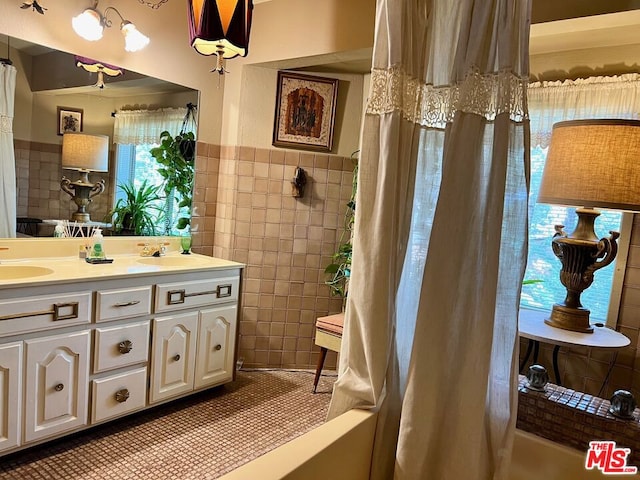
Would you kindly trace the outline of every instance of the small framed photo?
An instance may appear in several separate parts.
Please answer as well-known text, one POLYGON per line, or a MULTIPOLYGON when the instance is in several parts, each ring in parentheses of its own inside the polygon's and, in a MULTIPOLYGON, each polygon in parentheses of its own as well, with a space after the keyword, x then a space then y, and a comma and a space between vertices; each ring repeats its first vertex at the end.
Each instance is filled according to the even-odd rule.
POLYGON ((272 144, 277 147, 281 147, 330 152, 333 145, 333 131, 335 122, 338 79, 311 76, 290 72, 278 71, 274 130, 272 144))
POLYGON ((58 135, 62 135, 69 132, 74 133, 78 133, 82 132, 83 126, 83 109, 79 109, 64 107, 57 107, 58 127, 58 135))

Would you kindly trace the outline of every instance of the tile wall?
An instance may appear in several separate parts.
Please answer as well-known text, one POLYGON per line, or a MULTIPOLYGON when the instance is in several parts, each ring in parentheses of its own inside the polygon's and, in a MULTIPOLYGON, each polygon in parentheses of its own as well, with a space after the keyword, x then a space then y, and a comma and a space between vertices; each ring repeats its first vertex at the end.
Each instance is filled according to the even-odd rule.
MULTIPOLYGON (((197 251, 245 263, 241 312, 239 356, 247 367, 315 368, 319 351, 313 342, 316 317, 339 312, 342 308, 342 299, 331 296, 325 282, 324 267, 329 264, 343 233, 344 212, 351 195, 353 165, 351 159, 339 156, 309 153, 288 150, 204 145, 198 144, 198 153, 193 225, 196 229, 194 244, 197 251), (297 199, 291 195, 291 180, 298 165, 308 174, 305 198, 297 199)), ((329 354, 325 364, 327 368, 335 368, 336 354, 329 354)))

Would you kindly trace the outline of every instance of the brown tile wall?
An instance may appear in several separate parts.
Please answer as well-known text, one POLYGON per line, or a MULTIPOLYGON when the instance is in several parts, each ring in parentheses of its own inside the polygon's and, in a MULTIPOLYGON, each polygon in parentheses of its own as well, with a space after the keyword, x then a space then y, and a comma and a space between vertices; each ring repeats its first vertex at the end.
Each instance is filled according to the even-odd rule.
MULTIPOLYGON (((78 178, 78 172, 70 170, 63 170, 61 166, 61 144, 48 144, 18 140, 14 140, 16 164, 17 190, 17 216, 44 219, 69 219, 77 207, 69 195, 61 190, 60 181, 64 175, 73 181, 78 178)), ((104 193, 94 197, 88 210, 92 220, 99 221, 103 220, 111 204, 111 196, 110 191, 113 180, 113 167, 109 174, 91 173, 88 177, 94 182, 104 177, 106 187, 104 193)), ((52 235, 53 229, 44 228, 40 229, 44 235, 52 235)), ((110 158, 115 157, 111 151, 110 158)))
POLYGON ((640 409, 635 410, 634 419, 628 420, 618 419, 608 412, 610 401, 574 390, 549 384, 545 388, 546 392, 529 391, 525 377, 519 376, 517 428, 582 451, 588 451, 588 442, 598 440, 614 440, 619 447, 626 447, 632 449, 627 464, 640 466, 640 409))
MULTIPOLYGON (((640 215, 635 215, 634 220, 618 318, 617 329, 631 340, 631 344, 615 353, 610 350, 562 347, 559 352, 558 362, 563 385, 571 389, 593 395, 599 395, 609 399, 615 390, 622 389, 631 391, 635 397, 640 400, 640 351, 638 347, 638 341, 640 333, 640 215), (600 393, 610 362, 616 360, 606 387, 600 393)), ((552 345, 541 344, 538 363, 546 366, 551 373, 552 367, 552 353, 553 349, 552 345)), ((522 358, 526 349, 526 341, 521 339, 520 354, 522 358)))
MULTIPOLYGON (((248 367, 315 368, 319 351, 314 344, 314 325, 317 317, 339 312, 342 307, 342 299, 330 296, 324 270, 336 248, 343 230, 344 212, 351 193, 353 163, 350 158, 286 150, 243 147, 199 145, 196 182, 194 226, 198 229, 194 235, 194 244, 197 251, 245 263, 241 312, 239 356, 248 367), (308 181, 304 198, 292 198, 290 182, 297 166, 304 168, 308 181)), ((325 364, 327 368, 335 368, 336 356, 329 353, 325 364)))

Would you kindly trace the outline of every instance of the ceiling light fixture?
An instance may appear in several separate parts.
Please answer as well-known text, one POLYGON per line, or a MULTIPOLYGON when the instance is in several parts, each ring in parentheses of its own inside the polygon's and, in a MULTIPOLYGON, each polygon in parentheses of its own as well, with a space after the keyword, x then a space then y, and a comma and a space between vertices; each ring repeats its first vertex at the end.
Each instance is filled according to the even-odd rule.
POLYGON ((75 56, 76 66, 80 67, 89 72, 93 73, 97 73, 97 81, 94 86, 102 89, 105 86, 104 81, 104 74, 113 77, 124 74, 124 70, 122 68, 98 61, 87 57, 75 56))
POLYGON ((116 8, 112 7, 107 7, 102 14, 97 8, 98 0, 94 0, 93 7, 85 9, 82 13, 72 18, 72 25, 75 32, 84 39, 91 41, 96 41, 102 38, 104 27, 108 28, 112 26, 112 21, 107 18, 108 11, 114 11, 121 19, 120 29, 125 39, 125 50, 129 52, 134 52, 142 49, 149 43, 149 39, 136 28, 134 24, 124 18, 116 8))
POLYGON ((188 16, 190 39, 191 46, 199 53, 203 55, 217 55, 217 64, 214 70, 220 74, 225 73, 224 60, 240 56, 245 57, 248 53, 249 40, 253 6, 253 0, 188 0, 188 16))

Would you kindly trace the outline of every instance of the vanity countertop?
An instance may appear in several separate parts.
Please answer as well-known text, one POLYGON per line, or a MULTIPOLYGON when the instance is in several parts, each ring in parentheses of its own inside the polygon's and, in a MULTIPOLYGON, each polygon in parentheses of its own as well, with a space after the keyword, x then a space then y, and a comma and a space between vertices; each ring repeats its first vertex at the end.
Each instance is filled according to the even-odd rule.
POLYGON ((193 271, 241 268, 245 265, 239 263, 197 254, 183 255, 179 253, 172 253, 159 257, 142 257, 138 255, 112 255, 113 263, 97 264, 89 264, 83 259, 78 258, 60 257, 25 259, 3 261, 0 265, 0 289, 66 283, 84 281, 114 279, 135 276, 149 276, 168 273, 183 273, 193 271), (24 269, 26 275, 22 276, 23 267, 38 267, 50 270, 50 273, 42 273, 35 269, 36 275, 29 275, 29 269, 24 269))
POLYGON ((139 240, 144 237, 130 237, 116 240, 110 238, 105 241, 107 257, 113 259, 113 263, 97 264, 90 264, 73 253, 78 252, 78 243, 71 239, 52 239, 48 241, 39 240, 35 242, 17 240, 9 241, 4 238, 0 242, 0 289, 53 285, 76 282, 162 275, 166 274, 244 268, 243 264, 218 258, 197 254, 184 255, 180 253, 179 237, 167 238, 167 254, 159 257, 144 257, 140 255, 139 240))

